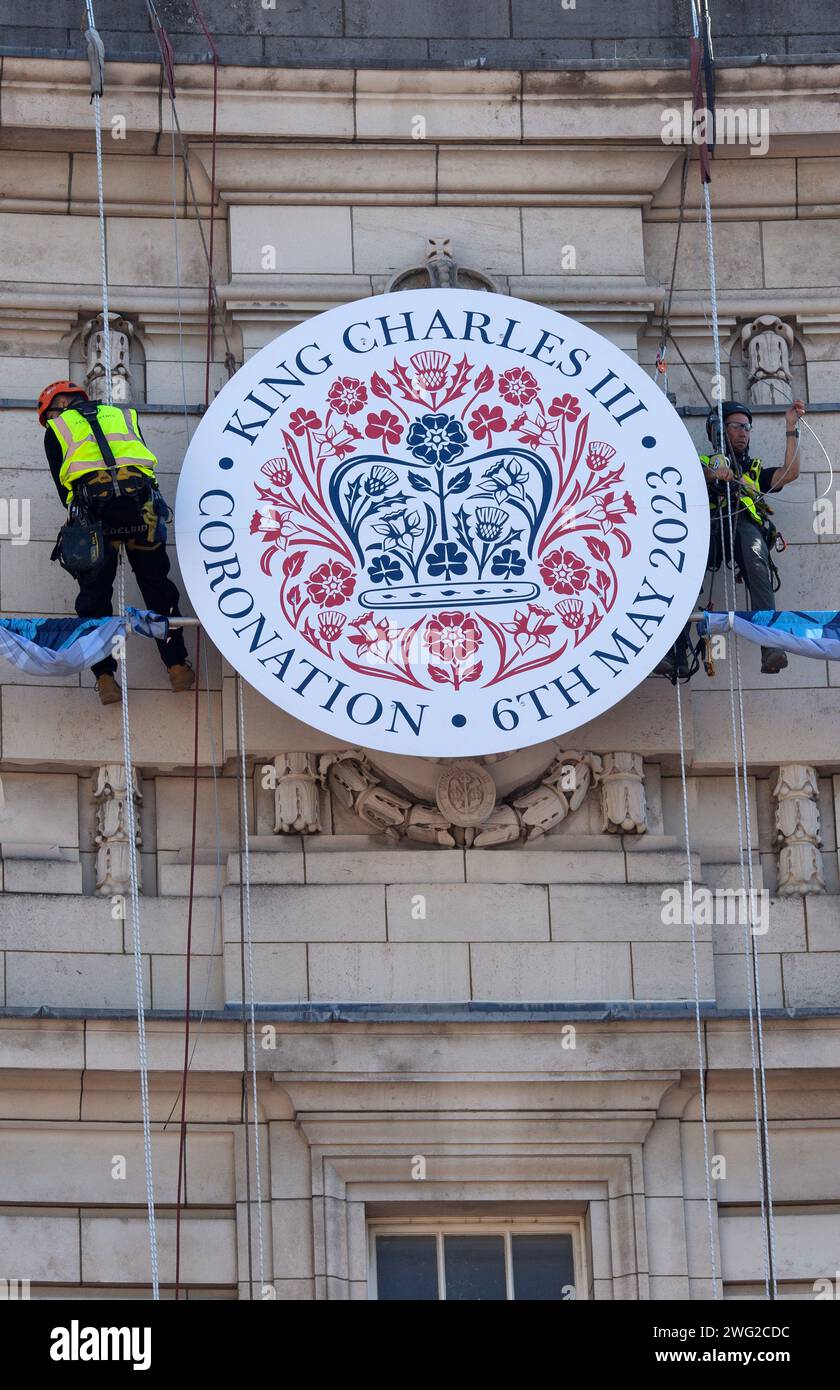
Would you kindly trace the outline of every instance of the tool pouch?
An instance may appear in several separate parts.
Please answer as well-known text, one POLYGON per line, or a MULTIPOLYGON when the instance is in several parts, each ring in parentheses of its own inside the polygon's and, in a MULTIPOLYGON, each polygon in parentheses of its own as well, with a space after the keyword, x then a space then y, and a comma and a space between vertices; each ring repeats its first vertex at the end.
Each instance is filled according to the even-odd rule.
POLYGON ((57 561, 74 577, 93 572, 103 563, 105 550, 102 525, 98 520, 75 508, 71 508, 68 520, 61 529, 50 558, 57 561))

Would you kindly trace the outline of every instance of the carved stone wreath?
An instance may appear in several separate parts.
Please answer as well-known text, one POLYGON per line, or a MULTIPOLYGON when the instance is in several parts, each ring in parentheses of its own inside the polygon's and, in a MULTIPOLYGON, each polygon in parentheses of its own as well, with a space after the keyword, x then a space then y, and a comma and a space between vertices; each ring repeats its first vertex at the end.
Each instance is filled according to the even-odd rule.
POLYGON ((601 787, 602 831, 641 834, 647 829, 641 756, 634 754, 610 754, 603 758, 587 752, 571 751, 556 757, 533 785, 497 803, 493 780, 480 763, 457 761, 443 766, 436 787, 436 805, 410 798, 386 783, 363 752, 356 750, 323 756, 319 761, 319 776, 339 803, 392 840, 404 838, 443 847, 465 846, 478 848, 534 840, 550 832, 582 804, 591 787, 601 787), (622 759, 625 765, 616 767, 613 760, 622 759))

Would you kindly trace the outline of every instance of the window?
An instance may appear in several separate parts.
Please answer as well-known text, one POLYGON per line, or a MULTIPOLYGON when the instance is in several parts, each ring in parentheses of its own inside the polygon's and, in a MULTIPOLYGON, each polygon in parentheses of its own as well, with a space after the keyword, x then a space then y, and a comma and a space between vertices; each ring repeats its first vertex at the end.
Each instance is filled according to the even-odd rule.
POLYGON ((370 1296, 380 1301, 567 1301, 575 1298, 581 1285, 581 1229, 573 1223, 522 1221, 459 1224, 418 1221, 375 1222, 370 1226, 370 1296))

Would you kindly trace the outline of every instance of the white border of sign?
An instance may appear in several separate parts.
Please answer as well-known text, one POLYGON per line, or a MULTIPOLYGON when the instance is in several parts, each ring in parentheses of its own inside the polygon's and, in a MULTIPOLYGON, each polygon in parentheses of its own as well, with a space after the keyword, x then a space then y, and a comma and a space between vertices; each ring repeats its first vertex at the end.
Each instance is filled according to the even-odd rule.
MULTIPOLYGON (((695 605, 707 564, 709 525, 707 493, 696 451, 682 422, 652 379, 618 347, 576 321, 527 301, 474 291, 415 290, 364 299, 328 311, 283 334, 247 361, 216 397, 195 432, 182 467, 176 502, 177 551, 186 589, 209 639, 254 688, 292 716, 342 742, 403 754, 445 757, 498 753, 564 736, 605 712, 634 690, 673 645, 695 605), (282 432, 294 451, 304 432, 290 435, 290 416, 301 410, 314 412, 321 428, 316 448, 326 461, 323 479, 364 456, 382 459, 370 488, 392 474, 396 511, 369 511, 368 541, 384 516, 420 516, 433 484, 485 500, 482 523, 488 536, 500 515, 516 521, 517 502, 535 511, 550 498, 528 500, 540 457, 561 459, 559 427, 567 453, 586 412, 590 441, 599 441, 590 468, 624 466, 607 499, 594 493, 561 512, 561 536, 514 574, 509 605, 468 609, 469 576, 423 570, 435 630, 417 628, 427 667, 415 690, 384 672, 377 680, 350 669, 335 643, 316 651, 285 618, 278 597, 289 555, 300 565, 331 560, 300 528, 288 546, 279 521, 273 568, 265 566, 267 529, 253 531, 259 504, 291 531, 301 515, 258 500, 267 461, 284 458, 278 478, 291 470, 282 432), (484 380, 534 380, 556 414, 542 418, 530 402, 464 406, 467 390, 449 407, 460 459, 431 465, 422 425, 450 387, 430 394, 427 383, 445 380, 442 367, 413 379, 420 405, 398 391, 392 365, 424 352, 423 362, 469 358, 473 386, 484 380), (512 676, 494 678, 487 660, 476 677, 476 652, 439 634, 453 610, 492 614, 497 634, 509 632, 512 676), (368 407, 393 409, 399 445, 366 434, 360 405, 332 411, 338 379, 360 381, 368 407), (613 575, 612 605, 586 640, 573 647, 597 584, 608 584, 613 575), (523 432, 536 468, 499 473, 499 459, 508 447, 528 457, 523 432), (537 663, 566 624, 567 651, 546 667, 537 663), (568 566, 572 544, 582 558, 571 575, 568 566), (585 560, 587 592, 575 588, 585 560), (576 510, 584 520, 569 541, 576 510), (598 578, 598 555, 609 553, 598 578), (572 398, 566 417, 558 402, 572 398)), ((376 545, 386 559, 373 562, 365 551, 351 580, 332 594, 305 574, 288 591, 314 615, 320 600, 323 632, 365 633, 364 604, 403 602, 402 630, 406 630, 407 585, 373 589, 367 576, 397 575, 399 567, 388 536, 376 545)), ((376 660, 375 642, 366 647, 356 634, 354 652, 376 660)), ((345 518, 333 525, 347 551, 345 518)), ((484 631, 485 657, 496 650, 484 631)), ((448 559, 436 533, 437 558, 448 559)), ((586 486, 601 486, 593 470, 586 486)))

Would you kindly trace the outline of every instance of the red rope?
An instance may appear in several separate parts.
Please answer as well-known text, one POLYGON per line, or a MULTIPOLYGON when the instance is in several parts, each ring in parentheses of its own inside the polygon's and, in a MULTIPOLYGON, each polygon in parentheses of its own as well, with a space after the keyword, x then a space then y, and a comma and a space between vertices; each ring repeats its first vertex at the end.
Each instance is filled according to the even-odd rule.
MULTIPOLYGON (((196 688, 194 722, 193 791, 190 872, 186 948, 184 1055, 183 1059, 176 1215, 175 1299, 180 1296, 180 1269, 182 1194, 186 1195, 186 1138, 187 1132, 186 1109, 189 1070, 191 953, 196 857, 198 783, 201 627, 197 627, 196 645, 196 688)), ((199 5, 192 0, 193 8, 212 52, 213 70, 213 92, 210 212, 208 246, 208 289, 205 378, 205 409, 209 404, 211 367, 213 351, 213 267, 216 183, 217 109, 219 55, 199 5)))
POLYGON ((210 383, 210 370, 213 346, 213 268, 216 186, 217 112, 219 55, 212 35, 208 28, 197 0, 192 0, 192 7, 211 50, 213 67, 213 94, 211 152, 211 178, 208 253, 209 264, 208 277, 207 340, 205 380, 205 408, 209 405, 210 383))
POLYGON ((184 1051, 181 1090, 181 1101, 176 1215, 175 1299, 180 1297, 180 1269, 182 1201, 186 1199, 186 1140, 187 1132, 186 1109, 189 1063, 191 986, 191 959, 197 829, 198 773, 201 632, 198 626, 196 641, 196 679, 194 713, 193 792, 190 871, 186 943, 184 1051))

